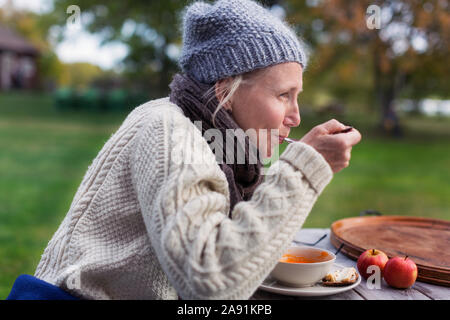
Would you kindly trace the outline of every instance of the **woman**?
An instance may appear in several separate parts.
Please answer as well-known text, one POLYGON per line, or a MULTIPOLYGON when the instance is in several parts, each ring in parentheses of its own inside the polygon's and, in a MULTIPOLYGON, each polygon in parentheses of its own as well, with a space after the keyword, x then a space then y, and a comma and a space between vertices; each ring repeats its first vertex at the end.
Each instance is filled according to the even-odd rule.
POLYGON ((183 47, 180 63, 183 73, 174 76, 170 97, 148 102, 136 108, 104 146, 89 168, 77 192, 67 215, 47 246, 34 277, 79 299, 248 299, 273 268, 305 220, 318 196, 331 179, 333 174, 348 166, 351 148, 362 138, 357 130, 342 134, 335 134, 346 127, 335 119, 314 128, 301 141, 290 144, 263 177, 260 164, 300 121, 297 99, 302 89, 302 73, 307 63, 304 48, 290 28, 260 5, 248 0, 219 0, 214 5, 198 2, 189 6, 184 13, 183 28, 183 47), (219 144, 204 136, 211 128, 234 143, 219 144), (258 151, 257 161, 250 161, 256 146, 258 151), (239 147, 244 150, 243 161, 238 161, 239 147), (256 135, 241 135, 252 130, 256 135))

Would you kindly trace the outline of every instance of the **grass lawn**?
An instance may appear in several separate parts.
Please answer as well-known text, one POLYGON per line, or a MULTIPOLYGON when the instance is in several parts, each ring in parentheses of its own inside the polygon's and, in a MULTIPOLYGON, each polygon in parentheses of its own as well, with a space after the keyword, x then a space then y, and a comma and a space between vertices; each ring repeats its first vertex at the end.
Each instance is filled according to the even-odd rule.
MULTIPOLYGON (((88 166, 106 141, 126 117, 126 113, 93 114, 55 111, 50 96, 12 93, 0 95, 0 295, 0 299, 5 299, 14 280, 21 273, 33 274, 41 254, 69 208, 73 197, 88 166)), ((378 136, 373 129, 373 115, 354 115, 340 120, 359 128, 363 135, 363 141, 353 149, 351 166, 336 175, 317 202, 306 222, 304 227, 329 227, 334 220, 358 215, 361 210, 374 209, 388 215, 392 214, 431 217, 450 220, 450 119, 440 119, 412 118, 404 119, 405 137, 401 139, 392 139, 378 136)), ((304 116, 301 127, 291 135, 300 137, 311 127, 327 119, 304 116)))

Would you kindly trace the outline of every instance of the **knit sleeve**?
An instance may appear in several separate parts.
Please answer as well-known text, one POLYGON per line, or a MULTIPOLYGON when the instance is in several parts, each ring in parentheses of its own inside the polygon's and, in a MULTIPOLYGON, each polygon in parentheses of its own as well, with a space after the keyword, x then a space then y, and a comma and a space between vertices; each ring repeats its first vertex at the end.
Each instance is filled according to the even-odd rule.
POLYGON ((207 143, 189 120, 180 115, 161 119, 157 126, 153 125, 143 128, 136 145, 135 155, 132 164, 132 175, 143 217, 153 248, 163 269, 171 283, 183 299, 248 299, 273 268, 291 242, 295 234, 303 224, 318 196, 332 178, 332 171, 322 156, 310 146, 302 143, 294 143, 289 145, 278 161, 269 169, 263 183, 256 188, 251 200, 238 203, 232 213, 233 219, 228 218, 229 200, 227 181, 207 143))

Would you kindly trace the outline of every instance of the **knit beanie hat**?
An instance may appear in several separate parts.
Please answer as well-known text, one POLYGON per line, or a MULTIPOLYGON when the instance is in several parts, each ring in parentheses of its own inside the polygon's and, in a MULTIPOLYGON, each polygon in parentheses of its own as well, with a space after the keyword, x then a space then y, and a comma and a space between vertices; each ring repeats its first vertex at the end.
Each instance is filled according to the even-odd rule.
POLYGON ((183 14, 183 45, 179 63, 183 72, 203 83, 213 83, 221 79, 277 64, 285 62, 299 62, 305 70, 307 63, 306 49, 297 37, 295 33, 288 25, 262 6, 251 0, 218 0, 213 5, 203 2, 195 2, 187 7, 183 14))

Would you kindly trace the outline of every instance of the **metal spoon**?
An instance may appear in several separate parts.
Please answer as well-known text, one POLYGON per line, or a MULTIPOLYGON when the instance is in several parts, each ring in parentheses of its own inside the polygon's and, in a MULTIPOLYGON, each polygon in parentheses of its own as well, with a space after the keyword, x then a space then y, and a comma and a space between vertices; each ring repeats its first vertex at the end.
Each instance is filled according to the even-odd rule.
MULTIPOLYGON (((338 134, 350 132, 353 128, 352 126, 349 127, 343 130, 332 133, 334 134, 338 134)), ((286 138, 288 137, 284 138, 284 142, 285 141, 289 143, 297 142, 301 140, 291 139, 293 138, 286 138)))

